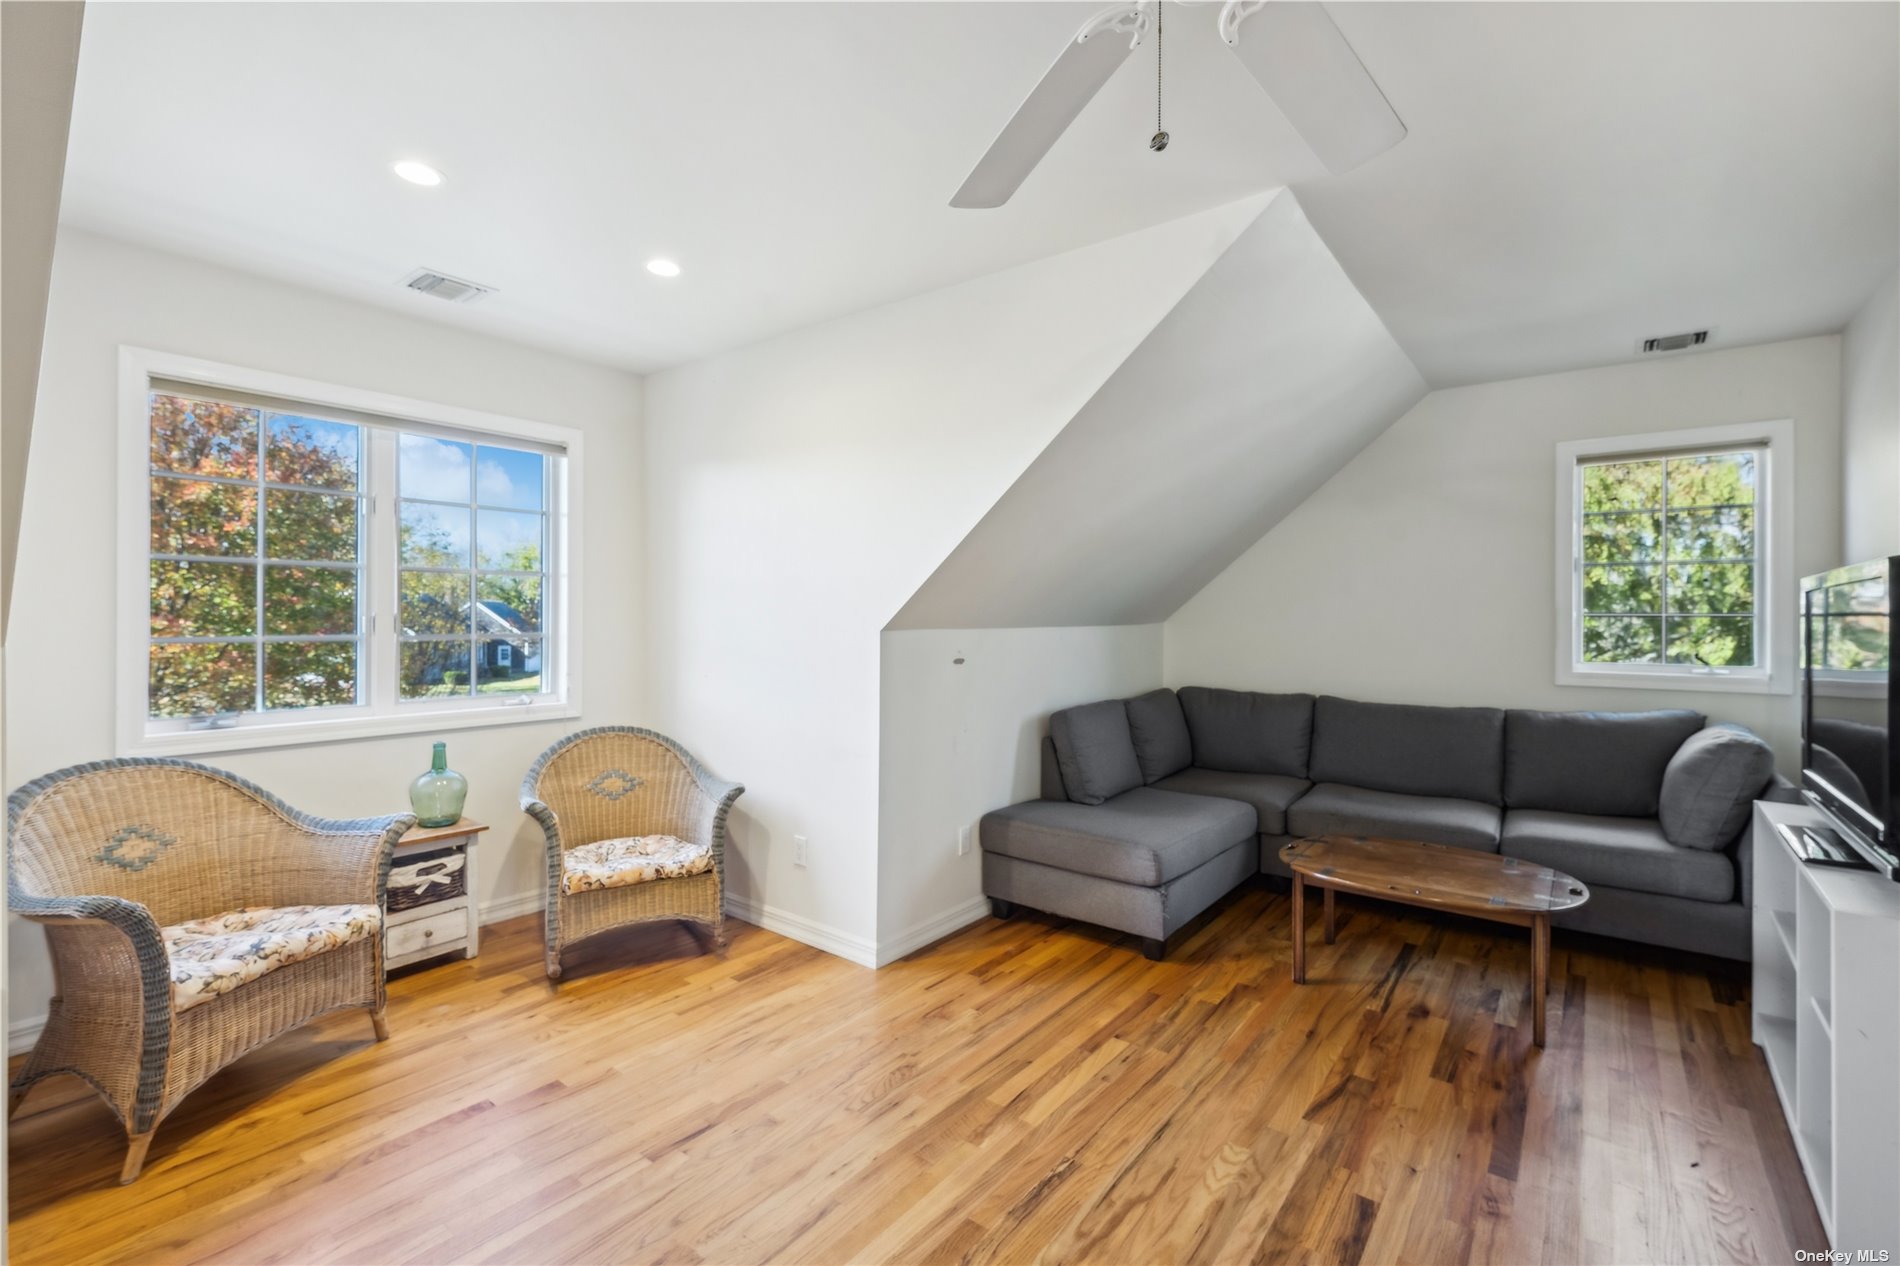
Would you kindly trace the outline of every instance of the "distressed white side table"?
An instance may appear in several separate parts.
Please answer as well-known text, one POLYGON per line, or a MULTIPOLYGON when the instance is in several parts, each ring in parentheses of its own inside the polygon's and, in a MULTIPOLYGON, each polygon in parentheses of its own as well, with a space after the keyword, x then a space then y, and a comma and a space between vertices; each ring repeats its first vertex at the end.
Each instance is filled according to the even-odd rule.
POLYGON ((455 952, 470 959, 478 953, 479 923, 477 899, 477 840, 488 826, 465 817, 446 827, 412 827, 397 843, 393 852, 388 900, 391 904, 385 923, 385 971, 455 952))

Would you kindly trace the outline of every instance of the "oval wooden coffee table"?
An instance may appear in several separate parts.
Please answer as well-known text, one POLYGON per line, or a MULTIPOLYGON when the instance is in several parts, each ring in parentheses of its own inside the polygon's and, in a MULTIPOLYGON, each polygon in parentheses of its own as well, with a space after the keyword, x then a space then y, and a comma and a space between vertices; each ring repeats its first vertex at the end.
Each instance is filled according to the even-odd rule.
POLYGON ((1448 846, 1396 839, 1329 836, 1299 840, 1282 848, 1279 856, 1293 871, 1293 978, 1296 984, 1305 980, 1305 886, 1310 883, 1323 891, 1325 942, 1334 943, 1334 890, 1344 891, 1405 904, 1443 910, 1531 928, 1532 944, 1533 1039, 1536 1046, 1544 1046, 1550 914, 1579 907, 1589 899, 1588 887, 1572 877, 1547 867, 1499 855, 1448 846))

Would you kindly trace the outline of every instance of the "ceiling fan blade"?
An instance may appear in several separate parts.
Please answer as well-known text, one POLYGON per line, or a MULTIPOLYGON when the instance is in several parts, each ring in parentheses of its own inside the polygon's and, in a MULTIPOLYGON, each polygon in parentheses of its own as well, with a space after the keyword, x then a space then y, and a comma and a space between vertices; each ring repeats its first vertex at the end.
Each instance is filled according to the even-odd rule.
POLYGON ((1341 175, 1397 144, 1406 134, 1406 128, 1322 5, 1310 0, 1230 0, 1219 21, 1222 37, 1332 174, 1341 175))
POLYGON ((971 172, 949 203, 955 208, 992 208, 1004 205, 1076 117, 1127 58, 1147 25, 1142 4, 1122 4, 1093 18, 1066 46, 971 172))

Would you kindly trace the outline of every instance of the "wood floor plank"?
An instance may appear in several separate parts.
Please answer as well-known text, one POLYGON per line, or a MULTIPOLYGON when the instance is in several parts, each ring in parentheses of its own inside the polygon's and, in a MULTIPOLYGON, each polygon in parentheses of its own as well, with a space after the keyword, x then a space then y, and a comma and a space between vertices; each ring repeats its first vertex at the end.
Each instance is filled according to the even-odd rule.
POLYGON ((558 987, 543 977, 538 915, 488 929, 480 958, 401 972, 391 984, 389 1043, 374 1043, 363 1016, 331 1016, 254 1053, 215 1078, 161 1127, 139 1183, 116 1185, 123 1134, 87 1088, 73 1081, 38 1086, 10 1126, 11 1255, 22 1266, 50 1263, 844 1263, 1440 1263, 1784 1261, 1822 1236, 1759 1052, 1750 1045, 1745 968, 1559 933, 1551 949, 1548 1048, 1530 1045, 1529 947, 1519 930, 1342 896, 1336 945, 1309 945, 1307 985, 1292 984, 1289 897, 1262 884, 1238 892, 1155 964, 1127 937, 1036 915, 980 923, 875 974, 743 923, 724 954, 707 954, 683 928, 634 928, 579 947, 558 987))

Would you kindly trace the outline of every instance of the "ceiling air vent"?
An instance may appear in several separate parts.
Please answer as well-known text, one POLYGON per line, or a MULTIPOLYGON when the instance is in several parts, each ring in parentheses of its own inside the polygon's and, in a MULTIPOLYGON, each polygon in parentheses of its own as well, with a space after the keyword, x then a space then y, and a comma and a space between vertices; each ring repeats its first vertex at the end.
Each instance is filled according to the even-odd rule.
POLYGON ((1647 339, 1642 342, 1640 351, 1646 354, 1650 353, 1679 351, 1705 344, 1709 340, 1710 330, 1697 331, 1647 339))
POLYGON ((494 288, 444 274, 424 268, 419 268, 401 280, 403 286, 419 293, 456 303, 469 303, 494 292, 494 288))

